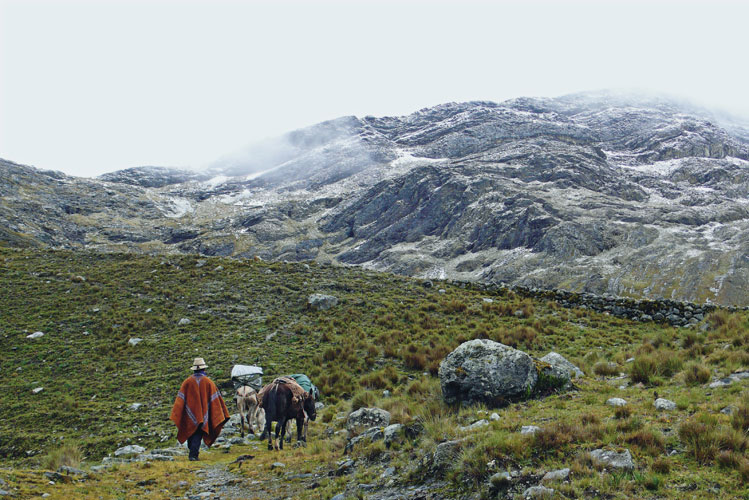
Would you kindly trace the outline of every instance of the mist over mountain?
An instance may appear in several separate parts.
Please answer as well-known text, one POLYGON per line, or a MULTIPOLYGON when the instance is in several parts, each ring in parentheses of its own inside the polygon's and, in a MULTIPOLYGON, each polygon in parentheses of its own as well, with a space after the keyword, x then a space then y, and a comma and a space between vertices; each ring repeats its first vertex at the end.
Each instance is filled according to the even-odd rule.
POLYGON ((6 161, 0 162, 0 241, 12 246, 42 246, 153 253, 195 252, 209 255, 334 262, 428 278, 456 278, 644 297, 661 297, 742 305, 749 304, 749 128, 742 120, 664 97, 598 92, 551 98, 519 98, 501 103, 485 102, 448 103, 399 117, 343 117, 298 130, 220 158, 204 172, 160 167, 140 167, 106 174, 97 179, 81 179, 38 170, 6 161))

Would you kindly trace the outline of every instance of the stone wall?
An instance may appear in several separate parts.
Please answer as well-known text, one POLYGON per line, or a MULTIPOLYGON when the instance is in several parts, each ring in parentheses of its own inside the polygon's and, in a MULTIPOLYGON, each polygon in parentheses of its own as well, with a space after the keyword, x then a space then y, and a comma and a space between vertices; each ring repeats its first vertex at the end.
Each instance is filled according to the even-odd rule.
POLYGON ((674 326, 685 326, 694 325, 700 322, 711 312, 717 309, 722 309, 732 312, 740 310, 749 310, 749 307, 738 308, 730 306, 724 307, 713 304, 700 304, 663 299, 639 299, 560 290, 548 290, 500 284, 465 282, 453 282, 459 286, 501 294, 511 291, 520 296, 545 300, 552 300, 567 308, 579 308, 592 310, 637 321, 653 321, 670 324, 674 326))

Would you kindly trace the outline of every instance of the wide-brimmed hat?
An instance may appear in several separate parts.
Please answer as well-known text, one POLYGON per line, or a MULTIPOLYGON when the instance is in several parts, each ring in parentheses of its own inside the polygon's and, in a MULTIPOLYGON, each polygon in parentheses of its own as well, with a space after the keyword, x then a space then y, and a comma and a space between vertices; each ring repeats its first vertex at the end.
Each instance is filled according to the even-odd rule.
POLYGON ((208 367, 202 357, 196 357, 193 362, 193 366, 190 368, 194 371, 204 369, 208 367))

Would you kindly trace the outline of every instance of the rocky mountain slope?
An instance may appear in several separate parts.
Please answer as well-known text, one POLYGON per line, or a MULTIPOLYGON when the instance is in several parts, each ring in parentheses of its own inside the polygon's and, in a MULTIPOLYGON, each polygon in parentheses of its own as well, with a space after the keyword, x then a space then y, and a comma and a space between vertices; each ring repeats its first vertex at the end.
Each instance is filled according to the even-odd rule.
POLYGON ((669 298, 742 305, 749 303, 749 127, 671 100, 596 93, 549 99, 521 98, 502 103, 478 102, 444 104, 401 117, 344 117, 294 132, 222 159, 207 174, 149 167, 107 174, 98 179, 80 179, 1 162, 0 238, 14 246, 32 245, 144 252, 195 252, 211 255, 334 262, 428 278, 457 278, 633 296, 669 298))

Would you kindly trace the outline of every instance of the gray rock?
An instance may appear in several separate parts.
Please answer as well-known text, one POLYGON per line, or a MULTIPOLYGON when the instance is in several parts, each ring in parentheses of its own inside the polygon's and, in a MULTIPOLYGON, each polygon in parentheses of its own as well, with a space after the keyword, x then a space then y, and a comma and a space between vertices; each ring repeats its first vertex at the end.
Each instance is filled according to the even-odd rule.
POLYGON ((44 333, 40 331, 38 331, 26 336, 26 338, 31 339, 36 339, 40 338, 44 336, 44 333))
POLYGON ((527 354, 500 343, 484 339, 476 339, 462 344, 452 352, 440 363, 439 374, 443 397, 448 404, 460 402, 482 402, 493 405, 524 396, 532 391, 538 378, 537 370, 532 358, 527 354))
POLYGON ((6 490, 0 489, 0 496, 11 496, 12 494, 11 492, 6 490))
POLYGON ((337 494, 330 499, 333 500, 345 500, 345 495, 343 494, 337 494))
POLYGON ((564 468, 557 470, 548 472, 542 477, 542 482, 564 480, 568 480, 570 473, 570 468, 564 468))
POLYGON ((593 460, 602 464, 603 465, 616 469, 630 470, 634 469, 634 464, 630 451, 625 449, 621 454, 611 450, 597 449, 590 452, 590 455, 593 460))
POLYGON ((493 421, 498 421, 500 420, 500 416, 498 413, 494 412, 490 415, 490 420, 493 421))
POLYGON ((141 403, 132 403, 132 404, 128 406, 128 409, 132 411, 135 411, 144 405, 141 403))
POLYGON ((137 445, 126 445, 128 446, 121 447, 114 451, 114 457, 122 457, 130 455, 135 455, 143 453, 146 451, 144 447, 137 445))
POLYGON ((526 489, 523 494, 523 497, 527 499, 541 499, 552 498, 556 490, 542 486, 533 486, 526 489))
POLYGON ((441 471, 450 466, 454 461, 458 454, 461 445, 461 441, 457 440, 448 441, 438 444, 433 455, 432 466, 433 470, 441 471))
POLYGON ((347 442, 344 452, 348 453, 358 444, 366 441, 369 442, 376 441, 384 438, 384 432, 381 427, 373 427, 368 429, 361 434, 357 436, 350 438, 347 442))
POLYGON ((287 466, 283 463, 279 462, 274 462, 271 466, 271 470, 282 468, 284 468, 287 466))
POLYGON ((720 413, 731 416, 737 409, 737 407, 732 405, 730 405, 720 410, 720 413))
POLYGON ((507 485, 511 482, 512 477, 510 473, 506 471, 502 471, 494 474, 489 478, 489 482, 491 487, 497 489, 507 485))
POLYGON ((322 310, 322 311, 330 309, 338 304, 338 298, 332 295, 318 294, 313 294, 308 297, 307 303, 309 308, 313 310, 322 310))
POLYGON ((42 387, 33 388, 31 392, 34 394, 37 394, 43 391, 44 388, 42 387))
POLYGON ((149 452, 155 455, 176 456, 184 456, 188 454, 187 448, 183 447, 170 447, 172 448, 153 449, 149 452))
POLYGON ((534 434, 540 430, 540 427, 532 425, 527 425, 529 426, 522 426, 521 429, 520 433, 523 434, 534 434))
POLYGON ((178 323, 179 326, 187 325, 191 323, 191 320, 188 318, 181 318, 178 323))
POLYGON ((135 338, 131 338, 127 341, 130 346, 134 346, 138 344, 144 340, 141 338, 137 338, 137 337, 135 338))
POLYGON ((405 427, 401 424, 391 424, 385 428, 383 432, 384 436, 384 442, 387 448, 393 443, 401 440, 404 434, 405 427))
POLYGON ((467 426, 462 426, 458 428, 459 430, 464 432, 469 431, 473 431, 489 425, 489 421, 484 419, 475 422, 467 426))
POLYGON ((88 478, 88 473, 80 469, 65 465, 61 465, 63 466, 58 467, 57 472, 61 474, 77 476, 84 478, 88 478))
POLYGON ((610 398, 606 401, 606 405, 617 407, 624 406, 627 404, 626 400, 616 397, 618 398, 610 398))
POLYGON ((348 459, 350 460, 345 460, 338 463, 338 467, 337 467, 335 475, 340 476, 345 475, 350 473, 354 471, 355 461, 348 459))
POLYGON ((540 359, 540 361, 550 364, 556 371, 568 373, 568 378, 574 378, 583 377, 584 373, 577 367, 561 355, 552 351, 540 359))
POLYGON ((654 401, 654 405, 657 410, 662 411, 671 411, 676 409, 677 405, 672 401, 663 398, 659 398, 654 401))
POLYGON ((717 388, 725 387, 731 385, 734 381, 735 380, 729 377, 728 377, 726 378, 720 379, 714 382, 710 383, 708 387, 712 389, 717 388))
POLYGON ((362 429, 367 429, 373 427, 387 427, 390 423, 391 414, 390 413, 382 409, 374 407, 375 408, 361 408, 349 414, 346 426, 350 432, 356 432, 362 429))
POLYGON ((163 455, 151 453, 143 453, 136 457, 135 461, 140 462, 163 461, 173 461, 175 460, 174 456, 170 455, 163 455))

